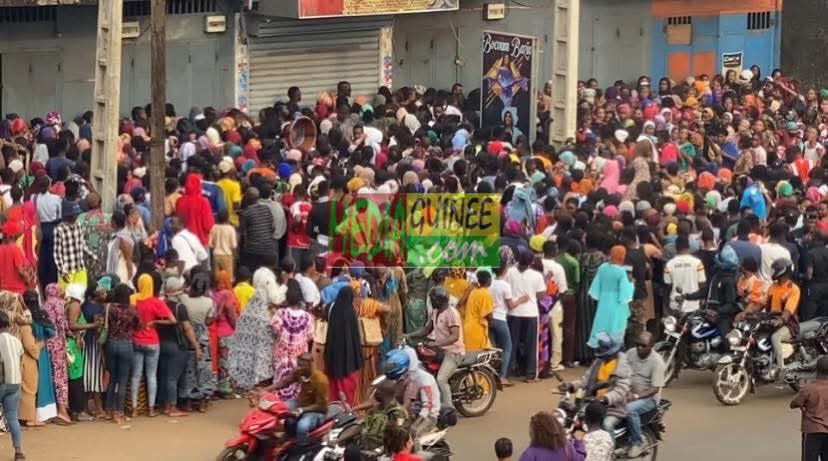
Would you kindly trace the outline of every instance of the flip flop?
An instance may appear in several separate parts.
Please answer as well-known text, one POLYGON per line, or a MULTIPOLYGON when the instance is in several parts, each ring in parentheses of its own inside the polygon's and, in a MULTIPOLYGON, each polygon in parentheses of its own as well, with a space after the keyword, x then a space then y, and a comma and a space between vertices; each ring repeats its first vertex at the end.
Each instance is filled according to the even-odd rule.
POLYGON ((69 426, 74 425, 74 422, 68 421, 65 420, 59 417, 55 417, 54 419, 53 417, 52 423, 57 425, 60 426, 69 426))

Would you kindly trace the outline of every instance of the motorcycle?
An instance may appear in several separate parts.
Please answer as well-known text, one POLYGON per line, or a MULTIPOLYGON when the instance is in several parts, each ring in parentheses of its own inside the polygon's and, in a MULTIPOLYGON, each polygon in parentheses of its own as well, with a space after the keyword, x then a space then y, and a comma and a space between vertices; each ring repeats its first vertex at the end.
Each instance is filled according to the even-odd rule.
POLYGON ((782 372, 783 381, 796 392, 803 383, 815 378, 815 367, 817 358, 828 351, 826 339, 828 332, 828 318, 821 318, 802 323, 799 336, 783 344, 782 353, 786 364, 781 371, 776 364, 771 336, 778 327, 779 313, 767 313, 748 314, 727 336, 732 353, 720 358, 714 376, 713 387, 714 395, 724 405, 738 405, 749 392, 754 393, 756 384, 769 384, 775 382, 778 375, 782 372))
POLYGON ((707 309, 700 309, 687 313, 683 313, 681 308, 685 302, 682 298, 679 309, 662 318, 666 339, 657 343, 654 347, 655 351, 661 355, 666 367, 665 372, 665 387, 673 380, 677 378, 682 368, 701 370, 714 370, 722 356, 727 353, 727 344, 716 323, 717 311, 708 309, 714 305, 716 300, 708 300, 706 304, 707 309))
MULTIPOLYGON (((630 440, 625 420, 621 421, 611 433, 616 443, 612 458, 616 460, 627 459, 638 459, 655 461, 657 457, 659 444, 666 429, 662 419, 671 406, 671 401, 661 398, 657 407, 641 416, 641 435, 646 448, 638 458, 630 458, 627 454, 632 444, 630 440)), ((562 396, 555 414, 560 423, 567 431, 571 438, 575 431, 582 428, 582 422, 586 408, 590 403, 596 400, 592 395, 603 386, 599 385, 590 390, 578 389, 573 393, 568 390, 562 393, 556 393, 562 396)), ((558 374, 553 372, 553 376, 563 384, 563 378, 558 374)))
MULTIPOLYGON (((498 349, 489 349, 481 351, 466 353, 462 361, 449 379, 452 395, 452 402, 459 413, 466 417, 476 417, 481 416, 489 410, 495 402, 498 390, 503 389, 499 375, 495 370, 493 364, 501 359, 502 352, 498 349)), ((417 344, 415 349, 419 358, 428 372, 436 376, 441 366, 442 354, 424 344, 417 344)))
POLYGON ((288 460, 293 461, 310 460, 319 449, 324 438, 333 428, 347 425, 355 419, 348 406, 337 402, 330 402, 326 420, 309 434, 309 443, 299 446, 293 438, 279 437, 277 433, 283 431, 286 420, 292 416, 291 410, 275 393, 265 392, 259 396, 257 404, 249 410, 240 424, 240 433, 235 437, 225 442, 225 447, 217 457, 217 461, 265 461, 288 460))

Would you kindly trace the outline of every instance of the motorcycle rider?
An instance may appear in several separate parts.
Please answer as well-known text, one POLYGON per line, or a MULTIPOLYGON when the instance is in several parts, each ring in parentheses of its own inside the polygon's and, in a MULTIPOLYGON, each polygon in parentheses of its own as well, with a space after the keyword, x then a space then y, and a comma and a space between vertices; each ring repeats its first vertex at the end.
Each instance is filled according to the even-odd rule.
MULTIPOLYGON (((634 349, 630 349, 625 355, 627 363, 631 371, 630 382, 630 390, 626 407, 627 413, 626 420, 632 445, 629 450, 628 457, 635 458, 640 457, 646 448, 641 437, 641 415, 657 408, 661 389, 665 384, 665 374, 666 366, 660 354, 652 352, 654 343, 652 334, 645 331, 637 337, 634 349)), ((609 415, 605 420, 605 427, 616 426, 618 418, 609 415)))
POLYGON ((573 392, 578 389, 583 389, 588 396, 595 396, 608 406, 607 416, 604 420, 604 429, 611 433, 617 421, 626 416, 626 402, 630 387, 631 371, 625 353, 621 351, 623 343, 606 332, 601 331, 596 336, 595 359, 586 372, 581 378, 571 383, 564 383, 560 386, 562 390, 573 392))
MULTIPOLYGON (((373 400, 368 404, 370 408, 363 422, 358 444, 362 450, 374 450, 383 446, 383 437, 386 426, 391 425, 404 426, 408 418, 407 412, 396 399, 397 383, 391 380, 383 380, 374 386, 373 400)), ((395 370, 402 368, 403 372, 407 371, 408 361, 406 355, 404 364, 398 359, 389 357, 386 367, 387 373, 399 373, 395 370)), ((359 409, 366 409, 366 405, 361 405, 359 409)))
MULTIPOLYGON (((386 360, 392 364, 399 363, 399 367, 393 368, 398 371, 386 371, 386 377, 390 379, 397 379, 400 384, 397 390, 402 392, 402 396, 398 398, 407 411, 410 418, 414 418, 411 427, 415 434, 423 434, 437 426, 437 422, 440 414, 440 391, 435 378, 422 367, 414 349, 408 346, 404 346, 399 349, 388 352, 386 360), (400 352, 404 357, 399 357, 400 352)), ((387 365, 386 370, 390 370, 387 365)))
POLYGON ((684 295, 684 300, 692 300, 707 299, 707 306, 718 314, 716 322, 718 329, 723 336, 727 334, 732 327, 734 318, 740 311, 736 286, 739 264, 739 259, 734 249, 729 246, 725 246, 715 259, 716 270, 707 286, 695 292, 684 295))
POLYGON ((462 322, 461 317, 457 309, 449 305, 449 293, 445 288, 439 286, 433 288, 429 294, 432 307, 427 324, 421 329, 410 333, 405 337, 419 337, 427 335, 426 346, 441 351, 444 357, 437 375, 437 383, 439 390, 441 406, 453 407, 451 390, 448 380, 463 360, 465 353, 465 347, 462 332, 462 322))
POLYGON ((296 418, 294 430, 287 429, 289 433, 294 432, 298 443, 301 444, 307 441, 308 434, 324 422, 328 408, 328 396, 329 389, 327 377, 324 373, 313 366, 313 356, 309 353, 305 353, 298 357, 296 371, 276 382, 264 391, 272 391, 279 390, 298 382, 300 386, 300 392, 296 398, 286 403, 293 411, 296 418))
POLYGON ((773 282, 768 291, 768 306, 771 312, 782 313, 781 318, 776 319, 774 323, 777 329, 771 337, 778 370, 777 381, 782 380, 782 371, 784 367, 784 358, 781 345, 799 333, 799 325, 796 317, 800 299, 800 287, 792 280, 793 270, 793 262, 785 257, 772 262, 771 271, 773 282))

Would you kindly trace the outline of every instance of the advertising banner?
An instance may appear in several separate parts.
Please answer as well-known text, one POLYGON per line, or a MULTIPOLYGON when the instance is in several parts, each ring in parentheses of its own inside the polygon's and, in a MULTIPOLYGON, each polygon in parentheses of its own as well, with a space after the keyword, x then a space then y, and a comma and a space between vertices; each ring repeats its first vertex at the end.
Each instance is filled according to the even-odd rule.
POLYGON ((459 9, 459 0, 299 0, 299 18, 350 16, 358 16, 442 11, 451 11, 459 9))
POLYGON ((733 70, 737 75, 742 72, 743 62, 743 54, 742 50, 737 52, 725 53, 722 54, 722 75, 726 75, 729 70, 733 70))
POLYGON ((482 128, 489 129, 500 127, 511 133, 513 144, 521 134, 533 139, 534 125, 533 121, 535 85, 533 80, 535 60, 536 38, 484 30, 482 38, 482 56, 483 74, 481 90, 482 128))

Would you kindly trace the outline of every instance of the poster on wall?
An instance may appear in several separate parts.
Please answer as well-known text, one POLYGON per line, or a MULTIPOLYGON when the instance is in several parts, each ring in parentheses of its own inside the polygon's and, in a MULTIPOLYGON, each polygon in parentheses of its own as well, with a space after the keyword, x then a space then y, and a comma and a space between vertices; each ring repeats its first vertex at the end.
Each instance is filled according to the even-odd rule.
POLYGON ((500 127, 511 133, 513 144, 521 134, 534 140, 534 117, 535 107, 534 73, 536 38, 492 31, 484 31, 482 37, 482 48, 481 125, 482 129, 494 129, 500 127))
POLYGON ((722 75, 727 75, 727 71, 734 71, 737 75, 741 73, 743 64, 743 54, 742 50, 737 52, 723 53, 722 56, 722 75))
POLYGON ((350 16, 361 16, 370 15, 446 11, 459 10, 459 0, 297 0, 299 4, 299 18, 350 16))

